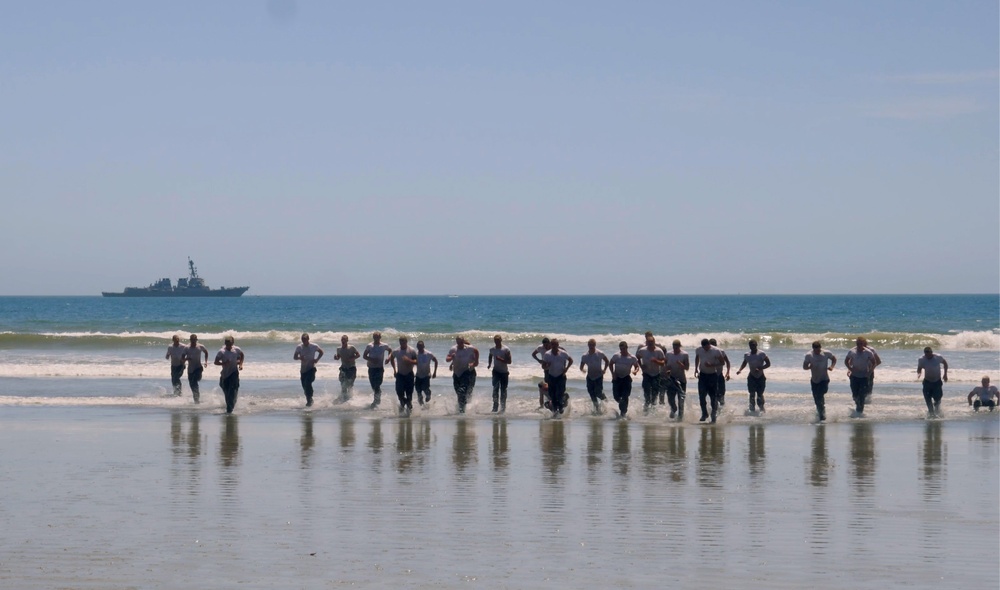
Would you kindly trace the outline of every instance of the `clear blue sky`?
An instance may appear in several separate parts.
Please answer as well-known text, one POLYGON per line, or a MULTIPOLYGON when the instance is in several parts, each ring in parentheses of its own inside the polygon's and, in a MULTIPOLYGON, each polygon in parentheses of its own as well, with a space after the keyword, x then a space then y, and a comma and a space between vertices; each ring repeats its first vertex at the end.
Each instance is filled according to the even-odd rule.
POLYGON ((298 0, 107 2, 5 2, 0 28, 0 294, 92 294, 184 275, 189 255, 212 286, 251 285, 251 294, 778 293, 997 292, 1000 287, 1000 17, 997 1, 675 2, 329 2, 298 0))

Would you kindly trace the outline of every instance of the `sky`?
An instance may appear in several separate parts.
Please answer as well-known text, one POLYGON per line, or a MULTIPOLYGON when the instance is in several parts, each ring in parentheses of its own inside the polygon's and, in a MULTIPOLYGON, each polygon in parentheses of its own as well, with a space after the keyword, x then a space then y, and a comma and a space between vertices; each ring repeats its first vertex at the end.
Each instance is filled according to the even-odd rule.
POLYGON ((343 2, 280 0, 133 2, 5 2, 0 18, 0 295, 92 295, 186 275, 188 256, 211 287, 250 285, 249 295, 997 293, 1000 287, 1000 14, 997 1, 662 2, 508 1, 343 2))

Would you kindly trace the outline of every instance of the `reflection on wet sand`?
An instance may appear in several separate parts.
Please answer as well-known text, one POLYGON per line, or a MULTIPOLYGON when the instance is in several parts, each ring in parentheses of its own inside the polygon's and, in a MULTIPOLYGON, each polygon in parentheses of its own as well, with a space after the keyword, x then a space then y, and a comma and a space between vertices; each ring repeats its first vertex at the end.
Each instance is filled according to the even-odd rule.
POLYGON ((312 414, 307 412, 303 414, 301 419, 302 423, 302 435, 299 440, 300 450, 300 465, 303 470, 310 468, 309 461, 315 442, 315 438, 313 432, 313 419, 312 414))
MULTIPOLYGON (((828 455, 826 435, 826 425, 821 424, 817 426, 812 440, 807 482, 811 491, 810 500, 810 512, 814 515, 808 528, 810 549, 812 554, 818 557, 825 557, 831 541, 831 530, 832 518, 828 504, 828 495, 829 474, 831 466, 828 455)), ((825 573, 827 565, 825 559, 816 559, 811 561, 815 572, 820 575, 825 573)))
POLYGON ((457 473, 461 474, 471 465, 477 461, 477 443, 474 425, 469 419, 461 418, 455 421, 455 433, 453 439, 453 461, 457 473))
POLYGON ((427 420, 419 420, 403 419, 397 422, 396 453, 396 467, 399 472, 408 472, 415 467, 422 467, 426 462, 426 457, 430 444, 431 434, 430 425, 427 420))
POLYGON ((396 424, 396 445, 395 462, 397 471, 403 473, 409 471, 413 464, 415 457, 414 451, 413 424, 411 420, 407 419, 401 419, 396 424))
POLYGON ((556 484, 559 480, 559 471, 566 462, 566 454, 565 423, 561 420, 555 419, 553 420, 543 420, 539 422, 539 438, 542 457, 542 462, 545 472, 547 484, 556 484))
POLYGON ((826 426, 821 424, 816 427, 811 446, 810 473, 809 482, 812 486, 819 487, 824 487, 828 485, 830 465, 826 441, 826 426))
POLYGON ((765 467, 765 427, 760 424, 751 424, 748 430, 748 456, 749 472, 752 479, 755 479, 763 474, 765 467))
POLYGON ((643 428, 643 456, 644 472, 647 478, 659 481, 664 478, 663 470, 667 470, 667 477, 674 482, 681 482, 686 481, 687 469, 685 436, 683 427, 673 427, 665 428, 657 424, 646 424, 643 428))
POLYGON ((918 478, 922 485, 922 498, 927 514, 921 522, 921 549, 924 562, 935 562, 941 559, 940 541, 944 531, 943 517, 939 512, 945 496, 945 483, 947 479, 947 449, 943 437, 943 422, 936 420, 930 420, 925 424, 924 439, 919 452, 920 469, 918 478))
POLYGON ((699 453, 696 471, 699 485, 709 488, 721 488, 723 484, 722 479, 724 473, 725 453, 725 428, 712 425, 701 427, 699 446, 699 453))
POLYGON ((854 422, 850 442, 850 468, 849 473, 856 492, 863 497, 871 494, 874 483, 874 479, 876 464, 876 452, 873 425, 868 422, 854 422))
POLYGON ((877 495, 875 487, 876 461, 876 452, 873 425, 869 422, 855 422, 852 426, 852 432, 849 445, 849 456, 850 462, 848 473, 851 485, 851 500, 852 508, 848 526, 856 540, 851 545, 853 555, 868 557, 869 553, 864 545, 870 539, 873 528, 871 519, 861 515, 874 511, 877 495))
POLYGON ((238 426, 239 417, 234 414, 227 414, 222 419, 224 420, 220 436, 219 459, 220 496, 223 514, 228 517, 233 516, 239 511, 239 493, 238 489, 240 470, 240 440, 238 426))
POLYGON ((587 455, 588 479, 591 481, 596 481, 597 470, 601 465, 603 460, 604 442, 604 422, 597 420, 590 420, 589 425, 587 444, 587 455))
POLYGON ((342 449, 346 450, 354 446, 356 442, 355 425, 354 419, 350 417, 344 417, 339 420, 339 425, 340 445, 342 449))
POLYGON ((368 441, 368 447, 376 457, 380 457, 384 442, 383 443, 382 428, 382 422, 379 418, 370 422, 371 428, 368 441))
POLYGON ((491 455, 494 470, 500 472, 505 471, 509 466, 509 445, 507 433, 507 420, 504 418, 494 418, 492 426, 491 455))
POLYGON ((713 425, 701 426, 696 468, 697 482, 702 489, 701 502, 701 520, 697 535, 697 542, 700 554, 700 560, 704 563, 715 562, 726 543, 725 532, 727 525, 725 521, 724 495, 725 435, 724 427, 713 425))
POLYGON ((170 497, 177 499, 186 506, 190 506, 189 500, 183 496, 197 496, 200 490, 201 482, 201 472, 202 436, 200 432, 200 415, 196 413, 189 413, 176 411, 171 413, 171 426, 170 430, 172 461, 170 470, 172 483, 171 488, 173 492, 170 497), (187 424, 185 433, 185 420, 187 424))
POLYGON ((614 430, 612 442, 612 463, 615 474, 621 476, 627 476, 630 472, 632 461, 630 428, 626 420, 620 420, 614 424, 614 430))

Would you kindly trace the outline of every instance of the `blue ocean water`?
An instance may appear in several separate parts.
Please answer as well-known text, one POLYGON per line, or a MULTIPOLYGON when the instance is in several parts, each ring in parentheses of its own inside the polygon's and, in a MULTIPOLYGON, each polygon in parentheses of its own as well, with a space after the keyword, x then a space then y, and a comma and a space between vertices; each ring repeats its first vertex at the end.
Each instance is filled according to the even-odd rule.
POLYGON ((358 332, 385 329, 408 333, 447 334, 474 331, 531 334, 561 333, 581 336, 642 333, 649 329, 658 334, 724 333, 831 334, 889 333, 884 345, 921 347, 909 335, 952 335, 964 332, 1000 334, 1000 295, 825 295, 821 296, 441 296, 401 297, 387 296, 347 297, 248 297, 225 299, 111 299, 96 297, 0 297, 0 329, 7 342, 34 335, 79 337, 83 333, 118 335, 180 331, 261 333, 304 330, 358 332))

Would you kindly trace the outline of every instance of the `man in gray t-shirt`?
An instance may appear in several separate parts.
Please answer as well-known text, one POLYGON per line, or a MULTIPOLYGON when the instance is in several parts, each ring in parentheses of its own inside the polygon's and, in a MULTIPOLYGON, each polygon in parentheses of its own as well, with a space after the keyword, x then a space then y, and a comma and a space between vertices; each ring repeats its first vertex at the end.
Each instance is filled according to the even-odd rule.
POLYGON ((372 336, 373 341, 367 345, 362 357, 367 363, 369 381, 373 391, 373 401, 369 408, 373 410, 378 408, 381 398, 381 387, 384 377, 384 365, 389 363, 388 355, 391 351, 391 347, 387 344, 381 343, 381 332, 374 332, 372 336))
POLYGON ((180 396, 182 392, 182 388, 181 377, 185 368, 184 359, 184 355, 186 347, 180 344, 180 336, 175 334, 172 338, 172 343, 167 349, 165 358, 170 360, 171 364, 171 380, 174 396, 180 396))
POLYGON ((434 354, 426 350, 424 342, 421 340, 417 342, 417 361, 414 382, 414 387, 417 393, 418 401, 421 406, 430 402, 431 398, 430 380, 436 377, 436 373, 438 366, 438 360, 434 354), (431 368, 433 362, 433 373, 431 368))
POLYGON ((568 405, 568 396, 566 392, 566 371, 573 366, 574 361, 565 350, 560 348, 558 339, 552 338, 550 349, 542 357, 548 384, 548 393, 554 414, 562 414, 568 405))
POLYGON ((930 416, 937 416, 940 412, 940 403, 943 396, 943 382, 947 382, 948 363, 941 355, 933 353, 932 347, 925 347, 923 356, 918 359, 917 371, 918 379, 923 371, 924 377, 922 382, 924 399, 930 416))
POLYGON ((672 343, 672 350, 665 353, 665 364, 661 374, 661 389, 665 391, 671 408, 670 418, 676 418, 682 421, 685 407, 687 381, 686 372, 690 367, 689 355, 681 347, 681 341, 676 339, 672 343))
POLYGON ((322 358, 324 351, 318 345, 311 343, 309 334, 303 333, 301 336, 301 344, 296 347, 293 357, 294 360, 299 360, 301 364, 300 369, 300 382, 306 398, 306 406, 311 407, 313 403, 313 397, 314 391, 313 386, 316 376, 316 364, 322 358))
POLYGON ((414 388, 415 375, 414 370, 418 360, 418 355, 417 351, 408 346, 408 337, 399 337, 400 348, 390 354, 390 363, 392 367, 395 380, 395 389, 400 405, 400 413, 408 413, 412 411, 412 399, 414 388))
POLYGON ((856 341, 856 347, 849 351, 845 359, 845 365, 848 371, 852 396, 855 402, 856 409, 853 417, 862 417, 871 382, 870 374, 876 365, 875 355, 867 348, 865 338, 859 337, 856 341))
POLYGON ((362 356, 354 346, 349 344, 349 339, 347 335, 341 336, 341 345, 336 351, 334 359, 341 362, 339 370, 339 380, 341 387, 341 395, 339 401, 344 402, 350 399, 357 372, 356 360, 362 356))
POLYGON ((635 355, 639 362, 642 372, 642 385, 644 396, 644 412, 649 412, 650 408, 656 404, 660 394, 660 373, 665 364, 665 353, 656 344, 655 339, 651 333, 647 333, 644 347, 638 349, 635 355))
POLYGON ((509 371, 508 367, 512 362, 512 357, 510 349, 502 343, 502 336, 498 334, 494 336, 495 346, 489 350, 487 368, 492 370, 493 403, 492 408, 493 413, 504 413, 506 404, 509 379, 509 371))
POLYGON ((828 374, 833 371, 837 361, 836 357, 831 353, 822 349, 822 343, 816 340, 812 345, 812 351, 806 354, 803 363, 803 369, 811 371, 811 389, 820 422, 825 421, 825 394, 827 393, 830 379, 828 374))
POLYGON ((603 377, 609 365, 609 359, 603 352, 596 348, 596 340, 591 338, 588 342, 588 352, 581 357, 580 364, 580 372, 586 372, 586 380, 587 390, 594 406, 594 410, 595 414, 601 412, 600 401, 608 400, 603 392, 603 377))
POLYGON ((450 363, 453 371, 453 386, 456 393, 459 413, 464 414, 469 400, 474 370, 479 362, 479 353, 477 349, 467 344, 463 336, 457 336, 456 345, 452 347, 446 357, 446 361, 450 363))
POLYGON ((718 392, 720 377, 727 361, 723 352, 711 344, 708 338, 701 340, 701 346, 696 350, 695 369, 695 376, 698 380, 699 400, 702 412, 700 419, 703 422, 709 419, 708 402, 711 401, 711 423, 716 422, 719 407, 718 392))
POLYGON ((747 379, 747 386, 749 394, 749 414, 755 414, 758 406, 761 414, 765 413, 764 402, 764 392, 766 385, 766 377, 763 371, 770 367, 771 363, 766 353, 758 350, 758 344, 756 340, 752 339, 748 342, 749 352, 744 355, 744 359, 736 374, 739 375, 745 367, 750 369, 747 379))

